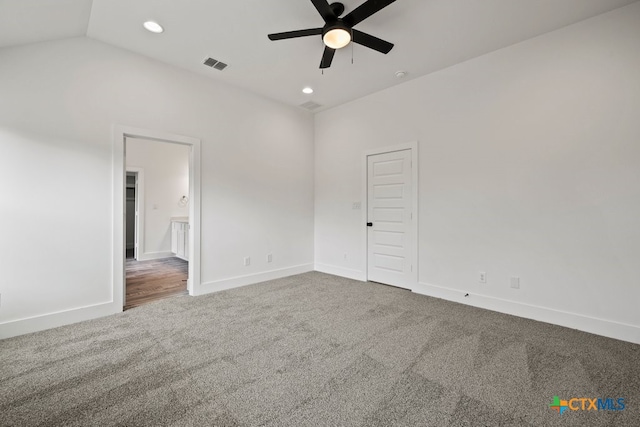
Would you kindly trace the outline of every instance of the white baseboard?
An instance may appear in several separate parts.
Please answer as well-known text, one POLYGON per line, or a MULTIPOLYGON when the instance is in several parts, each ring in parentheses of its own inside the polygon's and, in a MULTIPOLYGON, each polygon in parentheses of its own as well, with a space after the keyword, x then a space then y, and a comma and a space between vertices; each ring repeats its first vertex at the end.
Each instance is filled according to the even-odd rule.
MULTIPOLYGON (((492 297, 474 294, 465 297, 466 292, 419 282, 411 291, 421 294, 507 314, 562 326, 616 339, 640 344, 640 327, 602 319, 492 297)), ((122 307, 116 307, 113 302, 109 302, 22 319, 0 323, 0 339, 3 339, 115 314, 122 311, 122 307)), ((366 279, 360 271, 322 264, 305 264, 292 267, 225 279, 201 284, 198 288, 198 295, 225 290, 308 272, 313 270, 361 281, 366 279)))
POLYGON ((276 270, 272 270, 243 276, 239 276, 200 284, 195 291, 194 295, 198 296, 206 294, 230 289, 281 278, 313 271, 313 264, 305 264, 276 270))
POLYGON ((116 307, 113 302, 109 302, 78 308, 22 319, 0 323, 0 339, 8 338, 29 333, 36 332, 70 324, 102 317, 122 312, 122 307, 116 307))
POLYGON ((424 283, 420 283, 411 290, 417 293, 481 308, 561 326, 620 340, 640 344, 640 327, 563 311, 506 300, 494 297, 472 294, 465 298, 466 292, 424 283))
POLYGON ((330 265, 319 263, 314 263, 314 270, 320 272, 334 275, 351 279, 361 281, 366 281, 366 274, 360 270, 356 270, 342 267, 338 266, 330 265))
POLYGON ((144 261, 160 259, 165 258, 174 257, 177 255, 172 252, 168 251, 170 252, 158 252, 144 253, 139 255, 138 257, 138 261, 144 261))
MULTIPOLYGON (((3 339, 84 321, 106 316, 122 312, 122 307, 116 307, 113 302, 109 302, 52 313, 33 317, 0 323, 0 339, 3 339)), ((313 271, 313 264, 305 264, 292 267, 237 277, 201 284, 196 295, 201 295, 213 292, 225 290, 289 276, 313 271)), ((169 255, 156 257, 161 258, 174 255, 170 252, 169 255)))

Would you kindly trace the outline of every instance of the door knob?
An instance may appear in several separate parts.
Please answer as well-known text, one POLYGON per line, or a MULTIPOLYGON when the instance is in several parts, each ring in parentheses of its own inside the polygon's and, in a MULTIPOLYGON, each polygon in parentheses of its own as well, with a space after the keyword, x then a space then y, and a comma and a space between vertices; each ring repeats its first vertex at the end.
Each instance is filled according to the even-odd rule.
POLYGON ((371 222, 367 222, 367 226, 370 227, 374 226, 373 225, 373 223, 371 222))

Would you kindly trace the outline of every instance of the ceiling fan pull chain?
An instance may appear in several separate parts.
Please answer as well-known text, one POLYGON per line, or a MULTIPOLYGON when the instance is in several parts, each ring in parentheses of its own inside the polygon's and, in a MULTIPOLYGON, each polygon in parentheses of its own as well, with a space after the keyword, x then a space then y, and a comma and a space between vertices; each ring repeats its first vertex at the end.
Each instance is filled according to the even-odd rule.
POLYGON ((352 51, 352 55, 351 62, 353 66, 354 63, 354 43, 351 43, 352 51))

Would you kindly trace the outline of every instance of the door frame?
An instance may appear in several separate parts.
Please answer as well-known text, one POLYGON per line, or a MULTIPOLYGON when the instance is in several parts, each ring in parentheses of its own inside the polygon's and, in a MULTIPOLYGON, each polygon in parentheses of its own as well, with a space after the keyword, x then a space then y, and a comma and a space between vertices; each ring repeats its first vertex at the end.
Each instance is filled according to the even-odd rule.
POLYGON ((366 224, 368 220, 368 157, 374 155, 389 153, 406 150, 410 150, 411 154, 412 204, 412 222, 411 233, 413 238, 411 247, 412 253, 412 266, 411 285, 410 289, 415 289, 418 284, 418 279, 419 261, 418 252, 419 244, 418 240, 419 206, 419 192, 418 190, 419 178, 418 168, 419 170, 418 141, 411 141, 411 142, 367 150, 363 152, 362 161, 362 215, 361 222, 362 226, 361 243, 364 253, 363 260, 363 270, 365 281, 369 281, 368 274, 368 232, 366 224))
POLYGON ((114 125, 112 130, 113 142, 113 229, 112 281, 113 285, 112 298, 115 307, 122 312, 126 296, 125 263, 125 226, 126 214, 125 210, 126 202, 126 166, 125 147, 127 138, 139 138, 153 141, 185 145, 190 147, 189 164, 189 246, 190 256, 187 286, 190 295, 199 295, 201 284, 200 269, 201 257, 201 172, 200 163, 201 143, 200 139, 161 131, 151 130, 119 125, 114 125))

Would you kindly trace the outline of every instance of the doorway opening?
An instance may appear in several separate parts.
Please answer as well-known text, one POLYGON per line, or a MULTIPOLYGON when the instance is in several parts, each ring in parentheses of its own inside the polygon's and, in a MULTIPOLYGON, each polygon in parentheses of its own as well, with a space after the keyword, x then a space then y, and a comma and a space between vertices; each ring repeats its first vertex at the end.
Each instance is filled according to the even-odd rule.
POLYGON ((126 225, 125 255, 126 259, 137 259, 136 247, 138 206, 137 191, 137 182, 138 176, 137 172, 133 172, 127 171, 126 178, 126 217, 125 221, 126 225))
POLYGON ((198 295, 200 283, 200 141, 194 138, 135 128, 116 126, 114 130, 114 211, 113 302, 121 311, 150 301, 175 295, 198 295), (176 230, 181 230, 179 243, 171 241, 178 237, 176 230))
POLYGON ((187 294, 188 268, 188 238, 189 216, 188 206, 189 182, 189 158, 190 147, 175 143, 130 137, 125 137, 126 188, 125 225, 126 234, 125 293, 125 310, 157 300, 187 294), (140 206, 144 206, 145 215, 140 215, 140 206), (144 185, 139 178, 144 172, 144 185), (144 198, 138 196, 144 190, 144 198))

